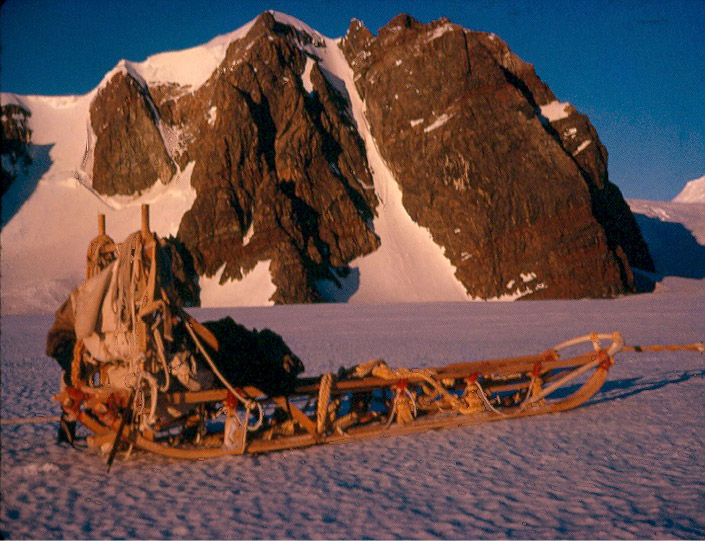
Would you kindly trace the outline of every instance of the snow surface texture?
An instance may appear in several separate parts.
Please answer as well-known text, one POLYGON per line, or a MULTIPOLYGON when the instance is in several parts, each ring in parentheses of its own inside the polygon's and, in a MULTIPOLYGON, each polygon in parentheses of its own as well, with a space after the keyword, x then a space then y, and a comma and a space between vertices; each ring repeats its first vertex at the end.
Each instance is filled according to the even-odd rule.
MULTIPOLYGON (((585 405, 569 412, 398 437, 267 454, 187 462, 135 452, 128 462, 118 457, 109 475, 100 454, 55 445, 56 424, 6 425, 0 430, 2 491, 0 534, 6 538, 698 538, 705 538, 705 357, 693 352, 619 354, 603 389, 585 405)), ((248 327, 270 327, 281 334, 313 375, 381 356, 394 366, 428 366, 458 361, 539 352, 563 340, 590 331, 622 331, 628 344, 685 343, 705 339, 705 292, 702 281, 668 278, 656 293, 610 300, 540 301, 529 303, 457 303, 287 306, 192 311, 200 321, 229 314, 248 327)), ((59 414, 51 396, 58 391, 59 368, 42 353, 51 316, 3 316, 2 327, 2 418, 59 414)))

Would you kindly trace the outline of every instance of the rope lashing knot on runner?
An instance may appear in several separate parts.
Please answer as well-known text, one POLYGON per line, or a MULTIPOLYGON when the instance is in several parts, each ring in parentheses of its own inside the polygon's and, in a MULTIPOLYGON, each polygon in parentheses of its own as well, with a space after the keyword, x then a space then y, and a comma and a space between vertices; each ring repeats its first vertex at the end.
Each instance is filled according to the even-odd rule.
POLYGON ((605 350, 600 350, 596 356, 596 360, 600 362, 599 363, 600 368, 607 370, 615 363, 614 358, 608 354, 605 350))
POLYGON ((403 379, 394 384, 394 395, 392 407, 387 423, 388 428, 396 418, 398 424, 406 425, 412 422, 418 413, 416 403, 416 398, 413 392, 409 389, 408 380, 403 379))
POLYGON ((228 413, 234 412, 239 404, 239 400, 232 392, 228 390, 226 396, 224 404, 226 408, 228 413))
POLYGON ((474 373, 464 379, 466 387, 463 393, 462 398, 465 403, 467 414, 475 414, 485 412, 486 410, 483 400, 479 395, 479 393, 484 392, 477 386, 478 378, 478 373, 474 373))
POLYGON ((323 434, 328 430, 329 412, 329 404, 334 377, 334 373, 327 373, 322 376, 320 381, 316 412, 316 428, 318 435, 323 434))
POLYGON ((69 386, 66 389, 67 398, 62 403, 62 405, 66 411, 70 413, 72 417, 78 417, 83 402, 89 398, 89 395, 74 387, 69 386))
POLYGON ((557 360, 559 359, 559 355, 555 349, 549 349, 544 352, 542 356, 544 362, 548 362, 557 360))

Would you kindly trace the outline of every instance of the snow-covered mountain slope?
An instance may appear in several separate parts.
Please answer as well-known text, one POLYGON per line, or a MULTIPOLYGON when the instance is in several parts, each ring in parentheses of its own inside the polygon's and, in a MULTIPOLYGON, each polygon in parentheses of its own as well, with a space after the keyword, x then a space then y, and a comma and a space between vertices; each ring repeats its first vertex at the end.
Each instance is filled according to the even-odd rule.
POLYGON ((78 178, 76 172, 83 153, 70 135, 77 130, 85 129, 85 122, 81 122, 81 114, 85 115, 89 96, 74 98, 63 110, 44 98, 23 98, 23 102, 33 109, 32 128, 36 133, 35 144, 30 149, 33 161, 26 174, 20 175, 3 198, 2 205, 2 313, 45 311, 53 311, 83 278, 86 251, 89 241, 97 235, 97 214, 105 213, 109 232, 116 240, 121 240, 138 228, 141 202, 152 206, 152 229, 163 236, 176 234, 182 214, 191 206, 195 193, 190 184, 191 165, 177 174, 168 187, 159 183, 134 198, 99 196, 78 178))
MULTIPOLYGON (((82 277, 85 251, 89 241, 96 233, 96 215, 106 213, 109 234, 119 241, 137 227, 140 203, 150 203, 153 229, 160 235, 176 235, 183 214, 194 204, 195 192, 189 183, 193 162, 178 172, 168 185, 157 183, 139 196, 104 196, 92 191, 89 165, 94 139, 90 128, 89 107, 97 92, 116 71, 126 71, 150 84, 175 83, 189 91, 198 88, 221 62, 228 44, 243 37, 252 26, 254 20, 234 32, 217 38, 200 47, 155 55, 140 63, 121 61, 94 90, 83 96, 48 97, 2 94, 2 104, 15 103, 32 112, 28 123, 33 132, 32 165, 16 180, 3 198, 2 213, 2 311, 10 313, 54 310, 82 277)), ((352 72, 334 40, 323 36, 297 19, 275 12, 278 21, 304 31, 318 39, 307 47, 319 58, 327 76, 349 98, 353 116, 364 139, 381 204, 374 225, 383 248, 352 263, 354 271, 344 282, 345 289, 327 288, 330 298, 349 298, 350 302, 431 301, 466 300, 467 296, 442 248, 434 243, 428 231, 415 224, 403 208, 400 189, 379 154, 364 117, 364 104, 353 85, 352 72)), ((238 283, 219 283, 219 276, 212 278, 201 277, 203 306, 268 305, 274 287, 266 264, 260 264, 238 283)))
POLYGON ((705 176, 704 176, 688 182, 681 192, 673 199, 674 202, 685 203, 705 203, 705 176))
POLYGON ((658 220, 665 223, 674 223, 681 224, 696 239, 698 243, 705 246, 705 203, 682 203, 674 201, 670 202, 631 199, 628 201, 633 213, 646 217, 658 220))
POLYGON ((705 201, 697 202, 699 186, 705 186, 702 178, 687 184, 686 188, 671 202, 654 201, 633 199, 627 201, 648 244, 656 269, 656 273, 661 276, 678 276, 696 279, 705 279, 705 201))
POLYGON ((234 31, 217 37, 205 44, 184 50, 161 53, 150 56, 143 62, 134 62, 122 61, 124 66, 137 72, 148 85, 177 83, 190 93, 197 90, 211 75, 224 59, 227 48, 233 41, 243 38, 254 24, 253 20, 234 31))

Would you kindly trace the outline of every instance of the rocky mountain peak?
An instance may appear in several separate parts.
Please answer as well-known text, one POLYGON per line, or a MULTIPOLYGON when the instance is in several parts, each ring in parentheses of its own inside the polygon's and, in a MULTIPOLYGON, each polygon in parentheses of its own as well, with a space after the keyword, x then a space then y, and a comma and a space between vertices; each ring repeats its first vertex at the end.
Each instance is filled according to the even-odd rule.
POLYGON ((375 39, 375 37, 369 29, 364 24, 360 19, 352 19, 345 35, 341 40, 341 48, 345 51, 346 49, 361 50, 368 46, 371 41, 375 39))
POLYGON ((394 17, 385 25, 379 30, 379 37, 382 39, 388 38, 392 36, 397 32, 421 27, 424 25, 410 15, 405 13, 403 13, 394 17))
POLYGON ((635 289, 629 262, 649 268, 648 250, 618 189, 607 179, 606 152, 589 120, 567 104, 558 104, 549 88, 539 79, 531 65, 522 61, 495 35, 468 31, 441 19, 425 25, 404 22, 403 16, 381 29, 377 39, 359 40, 351 30, 342 47, 355 73, 356 86, 366 100, 368 119, 382 154, 402 186, 405 206, 414 220, 427 228, 458 270, 456 274, 472 295, 487 298, 529 288, 534 296, 606 296, 635 289), (594 281, 594 266, 600 267, 601 279, 594 281))
MULTIPOLYGON (((107 200, 116 195, 134 199, 158 183, 190 182, 187 211, 179 210, 176 245, 187 295, 198 295, 189 273, 227 285, 262 267, 271 283, 271 301, 279 303, 315 302, 354 295, 364 261, 375 261, 373 281, 406 265, 422 267, 428 258, 441 260, 453 298, 487 298, 611 296, 635 290, 631 265, 652 269, 649 253, 628 207, 607 174, 607 153, 589 119, 570 104, 560 102, 530 64, 520 59, 497 35, 465 29, 444 18, 425 24, 404 13, 394 18, 374 35, 361 21, 353 19, 344 38, 337 43, 287 15, 267 11, 241 29, 187 51, 156 55, 141 63, 121 62, 94 92, 86 121, 86 151, 79 169, 96 192, 107 200), (415 231, 412 242, 400 243, 394 265, 388 263, 388 249, 401 220, 415 231), (387 207, 389 192, 400 193, 399 212, 392 217, 387 207), (417 248, 420 241, 429 241, 429 251, 417 248)), ((13 132, 3 117, 3 137, 22 137, 22 130, 13 132)))
POLYGON ((321 45, 320 37, 278 22, 270 12, 260 16, 245 37, 230 44, 224 59, 209 79, 197 92, 169 102, 169 117, 179 123, 173 130, 191 134, 185 153, 187 161, 195 161, 191 182, 198 194, 193 207, 183 218, 178 236, 192 252, 198 273, 212 275, 219 271, 221 281, 240 278, 260 261, 269 260, 273 282, 277 285, 276 302, 307 302, 321 299, 315 283, 347 274, 349 260, 374 250, 380 242, 368 226, 376 205, 374 193, 362 187, 372 183, 366 160, 364 146, 356 132, 344 98, 326 79, 309 49, 321 45))

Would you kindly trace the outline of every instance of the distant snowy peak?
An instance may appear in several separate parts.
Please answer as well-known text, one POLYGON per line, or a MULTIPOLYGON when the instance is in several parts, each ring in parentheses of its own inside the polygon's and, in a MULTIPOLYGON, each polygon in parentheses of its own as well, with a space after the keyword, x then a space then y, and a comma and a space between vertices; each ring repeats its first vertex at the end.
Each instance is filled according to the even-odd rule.
POLYGON ((702 176, 687 183, 683 189, 673 200, 674 202, 683 203, 705 203, 705 176, 702 176))

